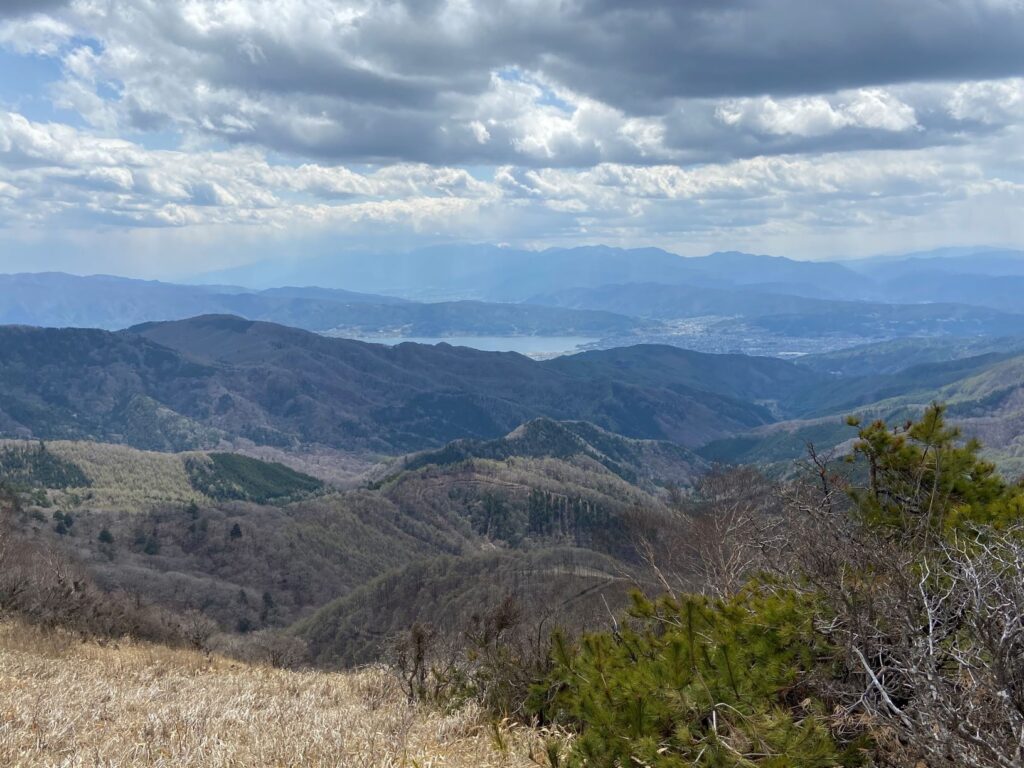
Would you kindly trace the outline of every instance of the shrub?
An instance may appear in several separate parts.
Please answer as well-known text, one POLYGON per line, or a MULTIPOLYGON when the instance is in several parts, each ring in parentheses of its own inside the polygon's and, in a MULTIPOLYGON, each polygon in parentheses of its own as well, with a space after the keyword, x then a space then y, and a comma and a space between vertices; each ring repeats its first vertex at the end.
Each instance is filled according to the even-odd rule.
POLYGON ((637 594, 629 622, 611 632, 586 635, 574 646, 556 635, 553 645, 555 670, 535 691, 534 704, 544 718, 573 727, 579 734, 572 744, 569 766, 645 765, 654 768, 682 768, 686 766, 829 766, 857 764, 857 752, 841 750, 830 736, 824 715, 801 683, 826 650, 812 628, 813 606, 794 591, 768 591, 752 586, 726 601, 691 595, 677 599, 665 597, 653 602, 637 594))
POLYGON ((820 472, 816 492, 796 496, 787 553, 782 551, 780 577, 816 600, 816 623, 835 650, 828 664, 820 664, 811 681, 814 690, 841 714, 833 723, 834 732, 868 731, 876 740, 875 759, 883 765, 927 765, 933 768, 1012 766, 1020 765, 1024 712, 1024 509, 1021 487, 1006 483, 980 456, 977 441, 961 441, 958 431, 945 425, 943 407, 933 404, 918 422, 892 428, 878 421, 862 429, 854 451, 864 459, 868 477, 864 488, 836 488, 828 472, 820 472))
MULTIPOLYGON (((893 429, 880 420, 860 429, 853 453, 866 461, 868 473, 868 487, 852 490, 852 496, 866 524, 892 536, 927 535, 988 523, 998 527, 1015 524, 1024 514, 1024 497, 1019 487, 1010 486, 998 475, 994 464, 979 457, 981 446, 976 440, 960 441, 960 430, 944 423, 945 406, 934 404, 926 409, 921 419, 893 429)), ((850 419, 850 425, 860 426, 856 419, 850 419)))

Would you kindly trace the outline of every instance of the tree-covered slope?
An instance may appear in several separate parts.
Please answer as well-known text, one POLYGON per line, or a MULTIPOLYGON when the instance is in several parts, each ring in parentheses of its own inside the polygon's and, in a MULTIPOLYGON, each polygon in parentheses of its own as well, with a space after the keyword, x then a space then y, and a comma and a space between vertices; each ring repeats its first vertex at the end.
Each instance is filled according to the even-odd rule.
POLYGON ((441 449, 406 456, 396 464, 403 472, 431 465, 446 466, 479 459, 502 461, 514 458, 541 458, 578 459, 595 461, 627 482, 638 485, 688 484, 704 467, 703 461, 691 451, 666 441, 640 440, 625 438, 585 422, 559 422, 542 417, 525 423, 504 437, 492 441, 469 440, 454 441, 441 449))
POLYGON ((6 396, 0 404, 0 436, 105 440, 160 450, 211 447, 224 438, 285 447, 306 444, 394 453, 440 445, 457 438, 497 439, 534 417, 590 421, 601 428, 633 438, 670 440, 689 447, 772 421, 771 411, 752 401, 785 397, 812 376, 783 361, 694 353, 667 347, 638 347, 538 362, 514 353, 489 353, 465 348, 404 344, 392 347, 324 337, 296 329, 227 316, 206 316, 184 321, 143 325, 122 333, 69 329, 0 328, 0 384, 6 396))
POLYGON ((350 667, 371 663, 386 655, 395 638, 419 622, 437 629, 448 643, 455 642, 483 616, 508 597, 527 608, 542 638, 554 623, 566 628, 595 628, 608 622, 610 609, 619 612, 632 585, 613 559, 580 549, 552 549, 533 552, 485 552, 462 558, 445 557, 409 564, 377 578, 324 607, 292 628, 307 644, 316 664, 331 667, 350 667))
MULTIPOLYGON (((1024 356, 1018 351, 995 352, 919 364, 876 376, 833 376, 829 384, 804 396, 804 417, 709 441, 697 451, 705 460, 735 463, 791 462, 805 455, 808 442, 825 451, 852 439, 853 432, 843 424, 847 415, 884 419, 893 423, 915 418, 932 402, 948 404, 948 418, 968 435, 984 442, 987 456, 997 462, 1004 473, 1015 476, 1024 473, 1024 356)), ((883 366, 890 367, 892 350, 887 344, 878 351, 883 366)), ((908 361, 916 357, 915 349, 899 344, 894 350, 905 350, 908 361)), ((856 359, 863 354, 873 358, 875 351, 869 348, 849 352, 856 359)), ((930 342, 924 342, 924 357, 935 354, 930 342)), ((840 364, 846 366, 842 356, 836 357, 840 364)), ((821 363, 830 366, 831 356, 821 363)))
MULTIPOLYGON (((45 448, 51 458, 31 476, 24 472, 26 450, 37 465, 36 444, 5 445, 17 458, 0 466, 0 486, 15 485, 25 509, 12 523, 36 540, 47 541, 72 555, 106 589, 128 592, 176 612, 198 610, 227 630, 241 631, 285 625, 387 573, 421 561, 499 551, 538 558, 548 550, 578 549, 578 559, 601 560, 606 572, 633 567, 640 561, 636 543, 670 518, 661 498, 624 479, 591 457, 518 456, 500 461, 476 459, 445 466, 431 465, 408 470, 373 487, 339 491, 287 468, 232 454, 152 453, 112 444, 54 442, 45 448)), ((466 582, 464 599, 478 604, 491 598, 498 585, 466 582)), ((591 577, 566 573, 559 588, 583 588, 591 577)), ((417 607, 395 603, 377 608, 382 622, 387 609, 402 617, 417 607)))

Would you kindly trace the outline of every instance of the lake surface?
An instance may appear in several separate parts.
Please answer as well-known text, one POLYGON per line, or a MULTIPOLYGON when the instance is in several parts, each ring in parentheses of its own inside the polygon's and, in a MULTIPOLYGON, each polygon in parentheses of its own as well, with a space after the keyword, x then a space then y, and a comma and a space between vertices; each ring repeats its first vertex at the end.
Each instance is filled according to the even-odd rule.
POLYGON ((450 337, 357 337, 359 340, 390 345, 406 342, 435 345, 441 343, 445 343, 455 346, 463 346, 485 351, 513 351, 532 357, 547 358, 578 352, 582 346, 596 342, 598 338, 570 336, 452 336, 450 337))

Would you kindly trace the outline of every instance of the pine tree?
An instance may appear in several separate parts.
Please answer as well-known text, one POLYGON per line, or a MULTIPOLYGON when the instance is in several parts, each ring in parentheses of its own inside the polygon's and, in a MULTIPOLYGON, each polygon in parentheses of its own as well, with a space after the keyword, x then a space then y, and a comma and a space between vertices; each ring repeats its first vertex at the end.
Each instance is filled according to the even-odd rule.
POLYGON ((855 753, 843 754, 831 738, 822 715, 810 700, 802 704, 801 679, 823 651, 810 623, 814 612, 805 598, 792 591, 761 589, 754 585, 735 597, 724 601, 694 595, 651 601, 636 594, 629 624, 613 632, 587 635, 573 648, 560 636, 553 641, 554 674, 547 684, 536 689, 534 703, 546 717, 573 725, 579 734, 572 746, 571 766, 645 765, 657 768, 756 766, 834 766, 856 763, 855 753))
MULTIPOLYGON (((981 446, 977 440, 962 441, 959 429, 946 425, 944 405, 934 404, 926 409, 921 419, 894 430, 880 420, 860 429, 853 455, 867 461, 868 488, 853 491, 853 496, 866 523, 899 534, 918 536, 939 534, 961 527, 988 523, 1000 527, 1024 519, 1024 493, 1019 486, 1010 486, 998 475, 994 464, 979 457, 981 446)), ((850 425, 861 426, 854 418, 850 425)))

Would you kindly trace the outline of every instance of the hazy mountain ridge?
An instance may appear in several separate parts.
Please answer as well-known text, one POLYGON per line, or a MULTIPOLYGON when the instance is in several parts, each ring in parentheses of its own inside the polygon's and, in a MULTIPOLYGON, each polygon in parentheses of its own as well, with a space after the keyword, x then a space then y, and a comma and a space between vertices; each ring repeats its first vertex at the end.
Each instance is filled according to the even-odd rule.
POLYGON ((795 295, 832 296, 832 290, 822 293, 826 286, 848 290, 869 280, 837 263, 801 261, 733 252, 721 252, 702 257, 684 258, 658 248, 624 249, 600 245, 532 251, 482 244, 426 247, 412 251, 375 254, 341 253, 288 264, 261 264, 225 270, 203 276, 202 282, 235 282, 261 288, 298 282, 414 297, 429 296, 475 298, 503 301, 520 301, 555 290, 621 283, 694 283, 714 287, 767 284, 782 292, 788 286, 795 295))
POLYGON ((80 277, 59 273, 0 275, 0 323, 53 327, 84 327, 117 330, 146 322, 177 320, 205 314, 232 314, 321 332, 332 331, 358 335, 444 336, 449 335, 613 335, 630 333, 638 323, 613 313, 461 300, 424 304, 393 297, 328 288, 300 287, 275 288, 257 292, 222 286, 194 286, 102 276, 80 277))
MULTIPOLYGON (((996 461, 1004 472, 1014 475, 1024 472, 1024 387, 1024 356, 1018 343, 1001 342, 1004 351, 912 364, 876 375, 836 375, 830 385, 815 395, 807 393, 805 417, 717 440, 698 449, 705 460, 756 464, 793 461, 805 456, 808 441, 825 451, 854 438, 854 432, 844 424, 847 414, 897 423, 916 416, 929 404, 936 402, 947 404, 949 418, 968 437, 981 440, 989 457, 996 461)), ((892 344, 880 345, 883 365, 891 370, 892 344)), ((871 360, 871 347, 858 352, 857 358, 871 360)), ((934 347, 926 343, 925 355, 935 355, 934 347)), ((981 342, 973 348, 981 352, 986 346, 981 342)), ((914 354, 906 354, 907 363, 913 363, 914 354)), ((958 347, 952 347, 949 355, 958 355, 958 347)), ((897 352, 905 347, 901 344, 894 347, 897 352)))
POLYGON ((957 276, 950 285, 931 291, 928 284, 922 283, 898 296, 899 302, 829 300, 767 291, 763 285, 756 290, 739 287, 728 289, 657 283, 607 285, 594 288, 575 288, 530 298, 532 303, 582 310, 600 310, 647 319, 672 320, 704 316, 730 316, 744 318, 744 323, 768 333, 794 337, 825 336, 839 334, 868 338, 910 336, 924 334, 945 336, 1004 335, 1024 332, 1024 318, 1016 311, 1023 308, 1014 298, 1020 295, 1014 278, 983 277, 977 280, 999 284, 999 291, 988 293, 982 306, 971 306, 967 300, 956 301, 963 294, 964 276, 957 276))
POLYGON ((936 363, 991 353, 1005 353, 1024 350, 1024 337, 1013 336, 1009 337, 978 337, 955 340, 947 337, 912 337, 851 347, 837 351, 807 355, 793 360, 798 365, 821 373, 845 377, 894 374, 921 363, 936 363))
POLYGON ((369 254, 345 253, 275 266, 273 287, 261 290, 231 286, 229 282, 265 283, 248 267, 220 275, 216 285, 180 285, 101 276, 82 278, 62 274, 0 275, 0 321, 33 325, 120 328, 146 322, 182 319, 203 314, 230 314, 341 336, 362 338, 532 336, 583 337, 604 348, 647 342, 718 352, 735 351, 783 356, 828 351, 873 341, 912 336, 970 337, 1024 335, 1024 314, 1018 300, 1024 281, 1021 253, 987 249, 841 262, 807 261, 726 251, 687 259, 656 248, 626 250, 602 246, 527 251, 486 245, 433 247, 405 253, 369 254), (315 283, 323 287, 277 287, 315 283))
POLYGON ((950 283, 940 286, 934 295, 921 288, 911 292, 906 283, 917 277, 996 276, 1024 276, 1024 251, 980 247, 841 261, 816 261, 724 251, 698 257, 682 257, 658 248, 624 249, 600 245, 532 251, 484 244, 474 245, 457 244, 378 254, 340 253, 301 261, 249 265, 205 275, 202 283, 240 283, 263 289, 284 284, 317 284, 348 289, 413 297, 468 298, 518 302, 574 289, 595 289, 609 285, 646 283, 747 291, 829 300, 860 300, 893 303, 913 301, 942 301, 989 306, 984 290, 963 291, 959 296, 946 296, 950 283))

